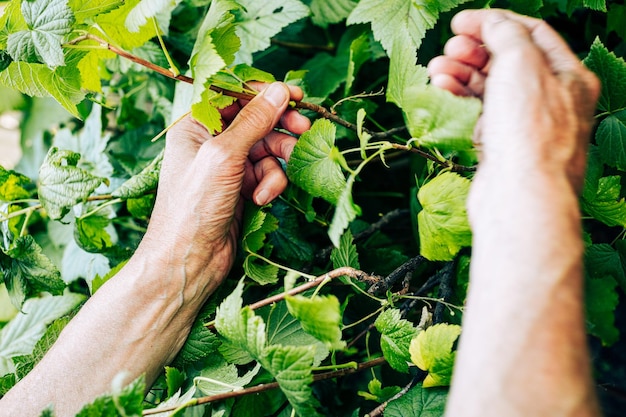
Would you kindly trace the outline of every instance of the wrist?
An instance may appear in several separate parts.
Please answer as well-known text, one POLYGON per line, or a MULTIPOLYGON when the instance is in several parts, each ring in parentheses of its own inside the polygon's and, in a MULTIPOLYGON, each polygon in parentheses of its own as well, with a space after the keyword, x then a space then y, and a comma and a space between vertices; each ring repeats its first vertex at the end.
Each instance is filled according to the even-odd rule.
POLYGON ((175 304, 180 304, 180 309, 189 310, 195 315, 205 301, 221 283, 228 273, 231 265, 227 257, 223 256, 223 250, 217 250, 214 244, 201 248, 192 241, 185 239, 173 239, 171 234, 161 234, 157 236, 148 232, 124 269, 128 269, 130 273, 125 274, 132 283, 133 287, 144 292, 143 298, 159 298, 175 304))

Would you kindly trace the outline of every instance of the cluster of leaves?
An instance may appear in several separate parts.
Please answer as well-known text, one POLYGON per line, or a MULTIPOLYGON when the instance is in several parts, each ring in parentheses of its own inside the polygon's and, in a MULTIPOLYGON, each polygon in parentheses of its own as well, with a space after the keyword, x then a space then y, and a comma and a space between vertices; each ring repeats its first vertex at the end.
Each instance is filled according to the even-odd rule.
MULTIPOLYGON (((175 0, 11 0, 0 18, 0 92, 8 98, 0 111, 21 109, 23 156, 15 171, 0 166, 0 383, 0 395, 12 387, 42 357, 77 308, 123 265, 135 249, 149 221, 162 155, 163 141, 151 141, 167 126, 189 112, 215 134, 222 128, 219 111, 236 100, 229 93, 252 94, 246 82, 280 80, 302 87, 309 110, 332 105, 332 112, 307 112, 315 120, 311 129, 301 136, 285 169, 292 184, 272 206, 246 209, 239 259, 232 272, 235 288, 222 287, 207 303, 177 359, 153 386, 144 403, 145 384, 141 379, 85 406, 80 415, 136 415, 150 403, 170 414, 226 416, 357 415, 386 408, 386 416, 442 415, 452 368, 467 280, 471 234, 464 205, 477 157, 470 138, 481 110, 479 100, 459 97, 430 86, 423 65, 449 36, 447 26, 451 13, 463 7, 485 7, 494 2, 458 0, 413 3, 402 0, 175 0), (281 394, 260 390, 255 396, 237 394, 274 381, 281 394), (387 364, 369 372, 353 372, 365 368, 382 356, 387 364), (326 378, 329 369, 351 375, 347 378, 326 378), (303 278, 316 285, 298 285, 303 278)), ((581 207, 585 213, 588 323, 590 333, 608 347, 620 339, 613 315, 619 300, 618 289, 625 290, 626 206, 620 187, 626 164, 626 63, 607 48, 624 53, 626 6, 616 2, 581 0, 509 1, 502 6, 552 19, 556 24, 573 21, 585 22, 585 34, 563 32, 573 44, 580 42, 585 62, 604 82, 581 207)))

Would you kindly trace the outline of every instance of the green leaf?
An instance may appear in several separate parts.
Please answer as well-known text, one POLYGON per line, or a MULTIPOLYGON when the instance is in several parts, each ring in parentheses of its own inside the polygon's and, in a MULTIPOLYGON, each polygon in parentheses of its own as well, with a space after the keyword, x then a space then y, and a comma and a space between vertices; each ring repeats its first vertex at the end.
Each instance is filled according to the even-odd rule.
POLYGON ((436 324, 419 333, 411 342, 409 350, 412 362, 421 369, 428 372, 428 375, 423 382, 424 387, 444 386, 449 384, 451 379, 454 362, 455 354, 452 350, 455 342, 461 332, 461 327, 457 325, 443 324, 436 324))
POLYGON ((69 128, 60 129, 54 137, 53 144, 56 148, 75 152, 80 154, 80 158, 76 166, 83 169, 96 176, 108 178, 113 175, 113 167, 106 152, 107 145, 111 137, 111 133, 103 133, 102 118, 102 106, 95 104, 86 119, 83 127, 78 134, 73 133, 69 128))
POLYGON ((272 284, 277 282, 279 269, 276 265, 268 264, 260 264, 261 260, 256 256, 252 254, 246 257, 243 264, 243 267, 245 274, 259 284, 262 285, 272 284))
POLYGON ((218 348, 220 343, 216 335, 207 328, 203 320, 196 320, 182 348, 179 352, 175 360, 175 366, 183 367, 203 359, 207 358, 215 353, 218 348))
POLYGON ((347 19, 348 24, 370 23, 376 40, 380 41, 389 55, 391 55, 393 45, 397 40, 410 45, 414 51, 418 49, 427 30, 433 27, 437 21, 440 13, 449 10, 468 0, 446 0, 434 2, 422 2, 399 0, 361 0, 347 19))
POLYGON ((626 172, 626 110, 622 110, 610 115, 601 121, 596 131, 595 137, 604 163, 611 166, 626 172))
POLYGON ((297 295, 295 296, 286 296, 285 299, 289 311, 293 316, 299 320, 304 330, 319 340, 325 343, 333 350, 340 350, 346 347, 346 343, 342 340, 342 315, 340 311, 340 306, 339 301, 334 295, 322 296, 315 296, 312 298, 297 295))
POLYGON ((626 27, 623 23, 626 19, 626 5, 614 4, 610 4, 608 12, 606 16, 607 18, 607 30, 616 32, 622 39, 626 39, 626 27))
POLYGON ((13 304, 16 308, 20 309, 26 298, 34 295, 42 291, 46 291, 56 295, 61 294, 66 284, 61 280, 59 271, 56 267, 42 251, 41 247, 36 243, 31 235, 26 235, 17 238, 5 254, 0 253, 0 265, 4 278, 5 283, 13 304))
POLYGON ((348 56, 343 55, 333 56, 325 52, 322 52, 317 54, 303 65, 303 69, 307 71, 303 80, 307 86, 307 93, 311 96, 325 98, 337 90, 341 84, 345 81, 348 75, 349 61, 348 56))
MULTIPOLYGON (((2 50, 0 50, 0 72, 4 71, 9 66, 11 62, 13 62, 10 56, 6 51, 2 50)), ((1 108, 0 106, 0 108, 4 113, 9 106, 5 103, 3 103, 1 108)), ((15 94, 15 91, 14 93, 11 94, 15 94)), ((8 90, 11 91, 13 90, 8 90)))
POLYGON ((9 34, 28 29, 28 25, 21 11, 21 0, 14 0, 6 3, 8 3, 3 11, 4 12, 0 18, 0 49, 6 49, 8 36, 9 34))
POLYGON ((240 48, 240 41, 236 34, 232 23, 234 16, 230 11, 239 7, 236 3, 226 0, 212 2, 208 12, 202 24, 189 61, 194 79, 192 101, 192 116, 205 125, 213 134, 222 130, 221 116, 211 101, 220 97, 216 92, 209 90, 210 79, 226 66, 232 63, 235 52, 240 48))
POLYGON ((440 388, 424 388, 422 384, 418 384, 412 388, 404 395, 398 399, 389 403, 385 410, 385 417, 443 417, 447 398, 447 390, 440 388))
POLYGON ((349 225, 351 221, 361 214, 361 208, 353 202, 352 193, 352 188, 356 177, 352 174, 348 179, 345 187, 341 193, 337 202, 337 206, 330 226, 328 232, 328 234, 334 246, 338 248, 340 239, 346 229, 349 225))
POLYGON ((619 298, 616 290, 617 284, 616 280, 609 276, 605 276, 600 278, 587 278, 585 282, 585 302, 587 321, 587 328, 588 332, 600 338, 604 346, 609 346, 618 341, 620 334, 619 330, 615 326, 615 310, 619 302, 619 298))
POLYGON ((253 358, 259 358, 266 344, 265 325, 261 317, 256 316, 252 310, 248 307, 242 308, 243 279, 241 280, 233 292, 227 297, 223 301, 217 309, 215 321, 215 327, 218 332, 232 344, 251 354, 253 358))
POLYGON ((605 12, 607 11, 606 4, 606 0, 583 0, 583 2, 584 6, 594 10, 605 12))
POLYGON ((107 35, 107 39, 111 39, 115 45, 127 50, 131 50, 142 45, 152 38, 156 36, 156 31, 152 22, 146 22, 139 30, 131 31, 123 24, 127 19, 131 11, 139 4, 140 0, 126 0, 123 5, 103 14, 97 14, 94 18, 97 27, 91 27, 90 32, 97 36, 101 36, 103 34, 95 28, 98 27, 107 35))
POLYGON ((242 247, 247 251, 253 253, 257 253, 264 245, 267 235, 278 228, 278 221, 272 214, 265 212, 262 208, 249 203, 245 209, 242 231, 242 247))
POLYGON ((409 347, 412 339, 416 337, 418 333, 418 329, 409 321, 401 318, 401 312, 397 309, 389 309, 381 313, 374 323, 377 329, 381 334, 381 348, 383 355, 391 367, 399 372, 408 373, 408 363, 411 359, 409 351, 409 347))
POLYGON ((0 282, 0 325, 1 327, 17 315, 18 311, 12 304, 6 287, 3 282, 0 282))
POLYGON ((76 104, 82 101, 86 94, 81 89, 81 82, 80 73, 71 66, 83 57, 83 53, 71 52, 66 56, 66 65, 51 69, 43 64, 20 62, 12 62, 4 71, 0 72, 0 84, 19 91, 27 95, 37 97, 45 97, 50 96, 57 100, 64 108, 74 116, 80 118, 76 104))
POLYGON ((290 261, 299 260, 309 262, 314 256, 315 247, 308 237, 305 233, 300 223, 299 213, 294 209, 284 203, 276 200, 272 205, 271 212, 275 217, 279 219, 279 227, 269 235, 269 242, 274 248, 273 253, 282 259, 290 261))
POLYGON ((290 314, 286 303, 277 303, 257 311, 259 316, 263 317, 267 325, 266 333, 268 345, 299 346, 310 347, 314 352, 314 358, 313 365, 318 366, 323 360, 327 358, 330 352, 326 344, 317 339, 310 334, 305 332, 300 321, 295 318, 290 314))
MULTIPOLYGON (((23 306, 22 311, 0 331, 0 365, 3 363, 2 359, 9 359, 18 356, 31 354, 37 343, 45 333, 48 325, 58 318, 68 313, 84 300, 84 296, 77 294, 70 293, 62 296, 46 296, 39 298, 32 298, 26 301, 23 306)), ((0 375, 7 373, 7 369, 0 369, 0 375)))
POLYGON ((106 282, 111 278, 117 274, 126 264, 129 261, 127 260, 121 262, 117 265, 109 270, 104 276, 96 275, 91 282, 90 289, 92 295, 106 282))
POLYGON ((408 43, 400 43, 394 44, 394 49, 390 56, 389 78, 386 96, 387 101, 394 103, 400 108, 404 108, 407 103, 413 103, 410 96, 413 92, 413 88, 420 86, 425 87, 428 81, 428 76, 426 68, 416 64, 416 50, 408 43))
POLYGON ((218 356, 216 356, 215 361, 211 363, 200 372, 200 375, 194 378, 194 384, 204 395, 209 396, 216 395, 228 392, 240 390, 245 386, 251 382, 253 378, 257 375, 261 367, 260 363, 240 377, 237 367, 233 364, 229 364, 218 356))
POLYGON ((38 188, 39 197, 42 205, 52 219, 60 219, 68 212, 71 207, 83 201, 103 182, 103 178, 96 177, 77 167, 81 155, 71 151, 63 151, 53 146, 48 153, 44 162, 40 168, 39 175, 40 182, 38 188))
POLYGON ((289 346, 271 345, 265 351, 261 363, 274 377, 279 384, 281 389, 296 412, 299 417, 313 417, 321 415, 316 410, 318 403, 312 393, 311 384, 313 382, 312 369, 312 365, 314 357, 314 350, 306 346, 289 346))
POLYGON ((357 74, 362 65, 370 58, 370 38, 368 33, 364 33, 353 41, 350 46, 350 51, 347 72, 345 90, 345 94, 348 95, 355 80, 357 74))
POLYGON ((140 197, 149 191, 155 190, 159 179, 159 175, 164 155, 164 151, 161 151, 153 161, 149 164, 140 172, 126 181, 116 190, 112 193, 113 197, 125 199, 140 197))
POLYGON ((178 1, 166 0, 140 0, 138 4, 129 12, 126 18, 125 23, 126 28, 131 32, 139 32, 142 26, 148 24, 151 19, 156 17, 160 14, 171 14, 171 12, 177 5, 178 1))
POLYGON ((584 64, 598 76, 602 84, 602 89, 598 104, 598 110, 605 112, 614 112, 622 110, 626 108, 626 63, 623 58, 619 58, 604 46, 599 39, 596 39, 592 45, 589 54, 584 60, 584 64))
POLYGON ((408 128, 413 138, 417 138, 417 143, 428 148, 435 148, 441 151, 462 151, 472 149, 473 145, 472 139, 475 125, 481 112, 481 102, 477 98, 456 96, 449 91, 433 86, 407 87, 402 100, 402 107, 407 123, 408 128))
POLYGON ((357 250, 356 246, 353 241, 353 237, 351 231, 348 229, 341 237, 338 247, 333 248, 330 257, 335 269, 345 266, 351 267, 356 269, 360 269, 357 250))
POLYGON ((423 256, 431 260, 452 260, 461 248, 471 245, 471 233, 466 210, 466 201, 470 185, 470 181, 460 175, 448 172, 444 172, 420 188, 418 192, 418 199, 423 208, 418 215, 418 223, 420 242, 420 251, 423 256))
POLYGON ((241 48, 237 54, 237 62, 251 64, 253 60, 252 55, 253 53, 264 50, 270 46, 270 39, 277 34, 286 26, 296 21, 305 17, 309 14, 309 8, 297 0, 267 0, 262 2, 253 0, 239 0, 238 2, 243 8, 235 12, 237 24, 237 34, 241 41, 241 48))
POLYGON ((64 52, 61 45, 65 36, 70 32, 73 21, 73 14, 67 4, 67 0, 32 0, 21 2, 21 8, 22 14, 28 26, 28 29, 9 34, 7 42, 7 50, 14 61, 41 62, 51 67, 61 66, 65 64, 64 52))
POLYGON ((368 384, 368 392, 359 391, 357 395, 361 396, 367 400, 382 403, 390 399, 401 391, 401 388, 397 386, 394 386, 382 388, 382 382, 374 377, 368 384))
POLYGON ((131 416, 137 416, 142 415, 143 407, 144 392, 146 388, 144 378, 140 377, 124 388, 117 389, 111 394, 104 395, 99 397, 90 404, 83 407, 76 417, 108 417, 131 416))
POLYGON ((10 373, 0 377, 0 396, 4 396, 16 383, 16 376, 14 373, 10 373))
POLYGON ((110 225, 111 221, 107 216, 99 215, 93 215, 86 217, 82 217, 76 218, 74 234, 76 241, 81 248, 89 252, 99 253, 113 246, 113 242, 110 235, 105 228, 110 225))
POLYGON ((173 396, 180 389, 183 384, 185 380, 185 374, 173 367, 167 366, 165 368, 165 376, 167 388, 167 393, 168 397, 173 396))
POLYGON ((593 244, 586 248, 584 257, 585 263, 585 268, 588 275, 592 278, 601 278, 609 275, 615 279, 623 289, 626 289, 626 274, 621 259, 620 254, 608 244, 593 244))
POLYGON ((31 183, 29 178, 14 171, 5 169, 4 167, 0 166, 0 201, 8 202, 16 200, 28 198, 30 196, 30 192, 24 187, 31 183))
POLYGON ((138 198, 131 198, 126 201, 127 208, 131 215, 138 219, 147 220, 149 219, 153 209, 155 201, 155 196, 153 193, 152 195, 148 195, 138 198))
POLYGON ((587 166, 585 174, 584 185, 582 195, 586 200, 593 200, 598 192, 599 183, 604 171, 604 165, 601 159, 599 148, 595 145, 591 144, 589 147, 587 157, 587 166))
POLYGON ((626 202, 620 196, 621 187, 619 175, 600 178, 597 192, 593 199, 588 198, 588 196, 584 196, 581 200, 581 207, 584 212, 609 226, 619 226, 626 227, 626 202))
POLYGON ((111 11, 123 5, 125 1, 121 0, 69 0, 69 6, 74 14, 75 22, 78 24, 84 23, 86 20, 111 11))
POLYGON ((312 0, 309 6, 311 11, 311 20, 316 25, 325 28, 330 24, 338 23, 348 17, 348 16, 355 7, 357 2, 353 0, 312 0))
POLYGON ((191 112, 192 117, 201 123, 213 134, 221 132, 223 127, 221 115, 216 107, 212 105, 212 101, 220 97, 220 94, 208 88, 205 88, 200 95, 197 102, 192 103, 191 112))
POLYGON ((332 122, 325 119, 317 119, 309 131, 302 134, 291 155, 287 168, 287 174, 290 180, 313 196, 320 197, 336 205, 342 192, 346 187, 346 181, 339 163, 331 157, 334 146, 336 129, 332 122))

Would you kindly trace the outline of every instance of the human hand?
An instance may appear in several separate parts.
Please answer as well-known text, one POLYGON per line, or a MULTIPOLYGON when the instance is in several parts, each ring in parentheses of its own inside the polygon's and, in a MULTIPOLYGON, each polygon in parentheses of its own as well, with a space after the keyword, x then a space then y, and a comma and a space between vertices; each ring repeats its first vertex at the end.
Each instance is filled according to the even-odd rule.
POLYGON ((542 171, 549 176, 565 174, 569 183, 578 191, 582 185, 584 172, 586 147, 593 121, 592 117, 600 86, 594 75, 584 67, 556 32, 543 21, 500 10, 467 10, 458 14, 452 21, 452 29, 456 36, 449 40, 444 49, 444 56, 433 59, 429 65, 431 83, 457 94, 477 96, 484 100, 484 110, 476 132, 476 141, 482 153, 481 171, 491 164, 499 169, 505 166, 523 173, 542 171))
POLYGON ((164 267, 183 268, 192 294, 204 300, 226 275, 232 264, 242 213, 242 197, 251 198, 259 205, 267 204, 284 190, 288 182, 277 158, 288 160, 297 139, 289 135, 272 130, 278 126, 297 134, 302 133, 310 127, 309 120, 293 110, 286 110, 289 100, 301 100, 302 90, 280 83, 258 86, 262 93, 249 102, 239 102, 221 112, 226 128, 222 134, 212 137, 202 125, 189 117, 177 124, 168 132, 165 152, 155 206, 148 230, 139 249, 146 253, 146 248, 157 251, 156 260, 167 263, 164 267))

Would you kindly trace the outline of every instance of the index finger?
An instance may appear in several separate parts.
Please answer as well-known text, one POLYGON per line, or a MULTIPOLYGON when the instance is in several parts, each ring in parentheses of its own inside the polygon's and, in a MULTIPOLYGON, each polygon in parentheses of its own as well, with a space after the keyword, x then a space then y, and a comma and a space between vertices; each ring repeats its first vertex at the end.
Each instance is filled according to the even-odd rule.
POLYGON ((578 69, 581 65, 579 60, 571 51, 567 44, 554 29, 542 20, 520 15, 507 10, 489 9, 481 10, 463 10, 453 18, 451 26, 454 33, 470 36, 484 43, 490 51, 497 54, 513 47, 511 40, 502 36, 503 30, 499 30, 498 26, 512 26, 511 24, 520 26, 527 31, 531 41, 543 54, 553 71, 557 73, 566 72, 578 69))

